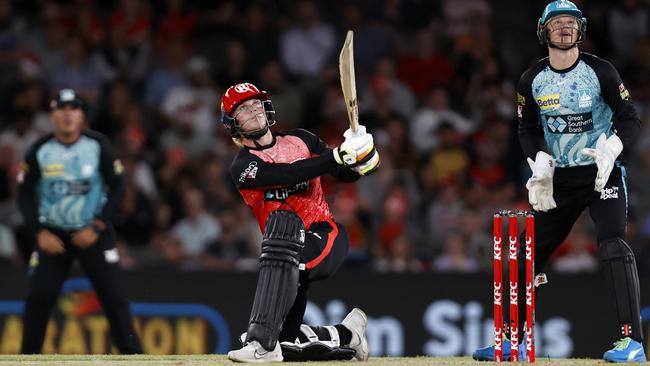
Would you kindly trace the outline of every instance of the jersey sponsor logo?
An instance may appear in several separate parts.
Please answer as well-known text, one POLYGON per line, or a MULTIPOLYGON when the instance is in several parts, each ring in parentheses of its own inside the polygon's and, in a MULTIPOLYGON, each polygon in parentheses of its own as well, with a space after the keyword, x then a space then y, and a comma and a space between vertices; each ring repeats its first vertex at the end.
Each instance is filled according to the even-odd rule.
POLYGON ((551 110, 560 107, 560 95, 558 92, 557 94, 553 94, 541 96, 536 99, 537 103, 541 111, 551 110))
POLYGON ((117 175, 122 175, 124 171, 124 167, 120 159, 117 159, 113 161, 113 165, 114 173, 117 175))
POLYGON ((62 164, 46 164, 43 170, 43 176, 47 177, 60 176, 64 174, 64 165, 62 164))
POLYGON ((563 134, 574 134, 593 130, 593 120, 591 111, 586 113, 571 114, 556 116, 548 116, 546 122, 547 128, 550 133, 563 134))
POLYGON ((517 95, 517 104, 524 106, 525 106, 526 98, 520 94, 518 92, 517 95))
POLYGON ((16 180, 18 184, 22 184, 24 181, 25 175, 29 170, 29 165, 24 161, 22 161, 19 166, 19 170, 17 176, 16 175, 16 180))
POLYGON ((621 83, 618 88, 619 90, 619 94, 621 98, 621 99, 626 101, 630 99, 630 94, 628 90, 626 88, 623 83, 621 83))
POLYGON ((579 102, 579 108, 590 108, 592 105, 592 99, 590 95, 588 90, 582 90, 580 91, 579 102))
POLYGON ((614 199, 618 199, 619 188, 618 186, 614 186, 610 188, 604 188, 601 192, 600 198, 601 200, 614 199))
POLYGON ((276 188, 266 190, 264 195, 264 199, 268 201, 280 201, 285 200, 291 196, 308 190, 310 185, 309 186, 309 181, 304 181, 288 187, 276 188))
POLYGON ((104 253, 104 258, 106 263, 115 263, 119 262, 120 257, 117 248, 111 248, 113 249, 105 250, 104 253))
POLYGON ((246 169, 241 173, 239 178, 239 182, 243 183, 246 179, 255 179, 258 169, 257 162, 255 161, 251 161, 253 162, 250 162, 246 169))
POLYGON ((48 188, 51 193, 55 196, 59 197, 71 195, 84 195, 90 191, 91 185, 89 181, 83 180, 73 180, 69 181, 61 180, 55 180, 48 183, 48 188))
POLYGON ((92 175, 94 170, 92 165, 90 164, 86 164, 82 166, 81 171, 81 175, 85 177, 88 177, 92 175))

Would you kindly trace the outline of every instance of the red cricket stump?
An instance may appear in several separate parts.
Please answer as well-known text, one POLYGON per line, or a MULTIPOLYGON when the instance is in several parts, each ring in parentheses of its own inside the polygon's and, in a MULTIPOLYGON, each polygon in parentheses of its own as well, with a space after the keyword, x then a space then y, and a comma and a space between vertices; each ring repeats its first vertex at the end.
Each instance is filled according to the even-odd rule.
POLYGON ((502 333, 503 329, 502 288, 503 288, 502 277, 502 228, 503 224, 501 215, 497 213, 494 215, 493 222, 493 251, 494 263, 493 267, 494 273, 494 284, 493 282, 494 292, 493 297, 494 309, 494 361, 499 362, 503 360, 503 351, 502 347, 503 337, 502 333))
POLYGON ((518 253, 519 249, 518 230, 518 219, 516 214, 510 213, 508 218, 509 232, 509 271, 510 283, 509 281, 510 324, 511 360, 514 362, 519 361, 519 351, 518 353, 519 340, 518 329, 519 331, 518 302, 518 253))
POLYGON ((534 279, 535 275, 534 266, 535 253, 534 246, 534 216, 528 212, 525 219, 526 235, 525 239, 526 271, 526 331, 525 329, 526 337, 526 354, 527 362, 535 363, 535 358, 534 330, 535 316, 535 294, 534 279))

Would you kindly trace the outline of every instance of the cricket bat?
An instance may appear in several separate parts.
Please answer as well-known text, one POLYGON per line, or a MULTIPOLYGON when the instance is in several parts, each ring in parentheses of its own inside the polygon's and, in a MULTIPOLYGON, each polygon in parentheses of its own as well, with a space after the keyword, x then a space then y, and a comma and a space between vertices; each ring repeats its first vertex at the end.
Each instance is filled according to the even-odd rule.
POLYGON ((357 132, 359 123, 358 120, 358 108, 355 77, 353 43, 353 30, 348 30, 339 58, 339 64, 340 78, 342 90, 347 109, 350 126, 353 133, 357 132))

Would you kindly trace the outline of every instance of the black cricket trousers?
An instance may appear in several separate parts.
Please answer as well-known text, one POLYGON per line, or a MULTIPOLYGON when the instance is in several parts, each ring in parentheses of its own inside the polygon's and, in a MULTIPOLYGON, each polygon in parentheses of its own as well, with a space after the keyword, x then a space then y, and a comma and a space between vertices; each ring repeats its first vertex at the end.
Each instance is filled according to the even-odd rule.
POLYGON ((38 250, 30 262, 29 275, 29 289, 24 308, 22 350, 22 354, 34 354, 41 353, 47 324, 51 310, 58 297, 59 293, 75 259, 79 260, 81 266, 97 294, 103 310, 109 322, 111 334, 114 344, 122 354, 137 354, 142 353, 140 342, 134 330, 129 305, 118 284, 119 259, 115 245, 115 234, 111 226, 99 236, 95 244, 84 250, 78 248, 71 243, 71 232, 47 228, 63 241, 66 252, 60 255, 51 255, 38 250))

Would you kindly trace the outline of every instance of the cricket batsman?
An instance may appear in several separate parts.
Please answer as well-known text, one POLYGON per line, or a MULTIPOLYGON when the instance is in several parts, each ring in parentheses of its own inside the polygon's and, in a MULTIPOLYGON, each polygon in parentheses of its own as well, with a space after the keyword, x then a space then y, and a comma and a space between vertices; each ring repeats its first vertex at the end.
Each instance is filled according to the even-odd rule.
MULTIPOLYGON (((535 211, 535 273, 541 273, 549 258, 565 239, 583 210, 588 209, 597 231, 598 254, 601 261, 610 295, 615 299, 620 334, 612 349, 604 353, 604 360, 611 362, 646 362, 640 313, 640 295, 638 274, 634 254, 625 240, 627 220, 628 196, 624 155, 628 154, 640 131, 640 121, 629 94, 616 69, 609 62, 591 54, 580 52, 578 45, 585 40, 586 21, 581 11, 570 1, 561 0, 548 3, 539 19, 537 34, 540 42, 548 47, 549 55, 524 72, 517 86, 517 112, 519 123, 519 139, 533 174, 526 184, 530 203, 535 211)), ((472 357, 478 360, 494 360, 494 346, 476 350, 472 357)), ((510 357, 510 342, 506 340, 503 344, 504 358, 510 357)), ((519 291, 519 304, 525 303, 525 291, 519 291)), ((520 319, 525 319, 525 307, 520 305, 520 319)), ((518 350, 522 359, 525 354, 525 343, 518 350)), ((519 272, 524 273, 524 261, 520 261, 519 272)), ((520 277, 520 289, 525 285, 520 277)))
POLYGON ((335 221, 326 201, 321 187, 320 176, 328 173, 343 182, 352 182, 377 170, 380 161, 371 136, 362 125, 355 134, 348 130, 344 133, 345 141, 338 147, 331 149, 317 136, 303 129, 278 132, 269 129, 275 122, 273 105, 266 92, 249 83, 239 83, 228 88, 222 98, 222 121, 233 140, 241 149, 230 166, 232 178, 245 202, 250 206, 263 234, 258 281, 247 331, 242 337, 243 348, 228 353, 229 359, 238 362, 268 362, 347 359, 368 360, 368 346, 365 333, 367 318, 361 309, 354 308, 339 325, 320 327, 301 325, 306 306, 309 286, 314 281, 326 279, 335 273, 344 261, 349 245, 346 229, 335 221))

